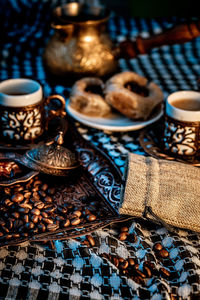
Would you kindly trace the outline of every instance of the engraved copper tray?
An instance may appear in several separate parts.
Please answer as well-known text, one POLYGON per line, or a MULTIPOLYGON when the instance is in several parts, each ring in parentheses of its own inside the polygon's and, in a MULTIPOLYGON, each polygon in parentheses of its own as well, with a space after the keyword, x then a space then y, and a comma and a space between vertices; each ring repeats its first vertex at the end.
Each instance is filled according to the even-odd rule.
MULTIPOLYGON (((3 232, 0 237, 0 247, 10 245, 19 244, 26 241, 41 241, 61 239, 65 239, 87 234, 98 229, 106 226, 114 222, 119 222, 128 218, 124 216, 119 216, 117 209, 119 205, 122 177, 120 172, 109 158, 100 150, 93 146, 82 138, 71 123, 65 138, 67 147, 71 147, 78 155, 81 166, 73 176, 60 178, 56 178, 52 176, 39 174, 38 179, 47 184, 50 189, 55 188, 55 192, 53 196, 53 202, 57 216, 58 221, 60 215, 66 219, 70 218, 70 214, 63 215, 60 211, 60 207, 64 206, 69 207, 69 204, 73 206, 72 214, 75 209, 85 211, 88 206, 91 208, 92 203, 96 202, 94 211, 91 213, 97 217, 90 220, 86 217, 82 215, 79 219, 83 220, 78 224, 71 224, 65 228, 62 225, 54 230, 36 231, 37 227, 23 229, 26 223, 20 223, 20 230, 13 229, 13 225, 8 225, 8 218, 17 223, 15 216, 21 221, 22 215, 15 215, 19 210, 20 203, 11 204, 11 209, 5 206, 5 196, 1 197, 0 224, 0 232, 3 232), (8 231, 4 228, 10 227, 8 231)), ((30 219, 35 204, 31 202, 32 207, 27 213, 30 219)), ((23 185, 27 185, 31 182, 18 184, 19 190, 23 185)), ((0 192, 5 194, 5 187, 2 187, 0 192)), ((7 197, 12 200, 12 196, 7 197)), ((34 186, 30 186, 30 190, 34 186)), ((33 223, 32 220, 28 220, 33 223)), ((41 198, 44 203, 43 198, 41 198)))

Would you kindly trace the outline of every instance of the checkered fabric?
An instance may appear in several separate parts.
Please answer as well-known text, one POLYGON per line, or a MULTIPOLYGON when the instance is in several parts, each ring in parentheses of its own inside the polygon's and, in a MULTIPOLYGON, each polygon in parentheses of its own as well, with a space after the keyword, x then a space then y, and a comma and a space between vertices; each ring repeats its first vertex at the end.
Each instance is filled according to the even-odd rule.
MULTIPOLYGON (((7 247, 0 249, 0 299, 96 299, 178 299, 200 299, 200 235, 193 232, 176 229, 173 233, 163 227, 136 219, 123 224, 116 224, 91 234, 95 241, 95 246, 89 246, 84 243, 85 237, 63 241, 56 241, 52 244, 26 243, 20 246, 7 247), (103 253, 119 256, 125 259, 132 257, 138 261, 138 268, 142 270, 144 261, 149 260, 153 262, 157 271, 153 277, 145 280, 144 284, 137 283, 119 270, 109 259, 103 257, 103 253), (134 233, 137 237, 135 241, 119 241, 118 236, 121 226, 127 225, 130 233, 134 233), (156 256, 152 246, 158 241, 169 253, 169 257, 165 259, 156 256), (171 274, 170 278, 165 278, 159 275, 159 271, 164 266, 171 274)), ((59 0, 1 0, 0 9, 1 46, 0 55, 0 80, 21 77, 30 77, 40 82, 43 86, 45 95, 58 93, 66 97, 70 89, 69 86, 49 82, 43 65, 42 54, 46 44, 53 32, 50 28, 50 16, 53 8, 66 2, 59 0)), ((180 45, 164 46, 154 49, 148 55, 141 55, 134 59, 128 60, 121 59, 119 63, 121 70, 132 70, 154 81, 163 89, 165 96, 171 92, 182 89, 197 89, 197 80, 200 76, 200 38, 196 38, 190 42, 180 45)), ((117 166, 123 171, 124 165, 123 155, 128 151, 139 154, 145 155, 138 142, 138 132, 120 133, 111 133, 86 127, 76 122, 78 130, 84 138, 100 148, 111 157, 117 166)), ((128 38, 134 38, 139 34, 144 37, 158 33, 181 21, 176 18, 164 19, 127 19, 113 15, 109 21, 108 27, 111 38, 116 42, 128 38)))

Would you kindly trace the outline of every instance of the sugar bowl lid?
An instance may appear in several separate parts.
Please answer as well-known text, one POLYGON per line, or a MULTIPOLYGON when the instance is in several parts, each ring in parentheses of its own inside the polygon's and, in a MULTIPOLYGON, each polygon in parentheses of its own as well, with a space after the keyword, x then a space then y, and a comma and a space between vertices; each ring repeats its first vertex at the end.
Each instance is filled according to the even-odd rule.
POLYGON ((74 153, 68 149, 62 146, 63 142, 63 132, 60 131, 52 144, 45 144, 38 146, 40 147, 33 148, 25 153, 22 158, 22 163, 32 169, 37 171, 51 175, 62 176, 66 176, 72 171, 79 167, 79 162, 78 162, 74 153))

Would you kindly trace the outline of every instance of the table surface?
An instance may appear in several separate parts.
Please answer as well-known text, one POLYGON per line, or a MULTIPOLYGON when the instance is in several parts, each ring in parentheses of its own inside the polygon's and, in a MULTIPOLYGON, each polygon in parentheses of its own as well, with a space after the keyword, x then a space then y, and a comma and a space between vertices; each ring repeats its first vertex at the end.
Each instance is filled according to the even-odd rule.
MULTIPOLYGON (((137 237, 135 241, 119 241, 118 236, 121 224, 112 225, 92 233, 96 246, 88 246, 84 244, 85 236, 73 239, 44 244, 38 243, 26 243, 19 246, 5 247, 0 249, 0 299, 69 299, 135 299, 200 299, 200 261, 199 257, 200 241, 200 236, 194 232, 185 230, 176 229, 172 232, 161 226, 134 219, 123 224, 129 227, 129 232, 134 233, 137 237), (174 275, 169 279, 160 276, 158 272, 143 284, 137 283, 120 272, 118 268, 107 258, 103 257, 102 253, 107 253, 124 258, 134 257, 142 270, 144 260, 154 261, 157 271, 164 266, 174 275), (169 253, 169 258, 164 260, 156 256, 152 246, 157 242, 161 243, 169 253)), ((46 95, 58 93, 66 97, 71 88, 55 82, 49 82, 43 66, 42 55, 46 43, 53 32, 49 29, 50 19, 49 13, 55 5, 60 5, 65 1, 12 1, 3 1, 3 8, 0 13, 0 19, 2 35, 0 43, 2 47, 0 54, 0 80, 19 77, 30 77, 41 82, 46 95)), ((128 60, 120 59, 119 64, 121 70, 132 70, 144 76, 158 84, 163 90, 165 97, 172 91, 197 89, 197 82, 200 72, 200 37, 184 44, 167 45, 154 49, 148 55, 141 55, 134 59, 128 60)), ((77 129, 86 140, 103 150, 115 163, 118 168, 123 172, 124 168, 124 156, 128 151, 142 155, 146 155, 138 142, 139 131, 120 133, 111 133, 87 127, 76 122, 77 129)), ((182 20, 176 18, 164 19, 127 19, 117 16, 112 16, 109 21, 109 33, 114 41, 118 41, 128 37, 135 37, 139 34, 146 37, 154 33, 158 33, 182 20)))

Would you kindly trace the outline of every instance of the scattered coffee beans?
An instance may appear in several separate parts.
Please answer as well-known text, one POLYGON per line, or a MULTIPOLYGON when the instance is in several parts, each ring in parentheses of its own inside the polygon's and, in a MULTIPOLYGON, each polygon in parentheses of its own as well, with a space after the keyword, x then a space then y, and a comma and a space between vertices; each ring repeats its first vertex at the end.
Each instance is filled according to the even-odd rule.
MULTIPOLYGON (((101 203, 95 199, 96 196, 84 196, 83 202, 79 201, 79 205, 69 200, 65 202, 59 200, 57 204, 56 195, 58 192, 55 187, 51 187, 45 182, 36 177, 23 185, 18 184, 8 187, 0 187, 0 243, 18 238, 22 238, 31 237, 32 235, 37 233, 54 232, 59 229, 64 229, 70 226, 74 227, 97 221, 102 217, 104 208, 100 207, 101 203)), ((90 246, 94 246, 95 243, 93 238, 88 236, 88 242, 90 246)))

